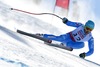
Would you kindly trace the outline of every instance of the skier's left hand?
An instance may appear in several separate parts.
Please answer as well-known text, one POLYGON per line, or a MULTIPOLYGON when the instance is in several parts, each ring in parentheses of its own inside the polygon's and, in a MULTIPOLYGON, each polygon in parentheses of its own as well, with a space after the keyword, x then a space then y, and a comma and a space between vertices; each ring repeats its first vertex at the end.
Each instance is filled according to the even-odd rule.
POLYGON ((79 56, 84 59, 86 55, 85 52, 83 54, 82 52, 79 56))

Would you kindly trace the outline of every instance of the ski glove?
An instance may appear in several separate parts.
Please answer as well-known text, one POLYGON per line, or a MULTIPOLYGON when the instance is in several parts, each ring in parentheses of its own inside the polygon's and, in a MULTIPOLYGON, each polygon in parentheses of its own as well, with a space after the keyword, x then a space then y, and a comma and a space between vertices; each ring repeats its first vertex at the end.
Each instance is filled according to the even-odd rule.
POLYGON ((86 55, 85 52, 83 54, 82 52, 79 56, 84 59, 86 55))
POLYGON ((64 24, 67 23, 68 19, 64 17, 63 19, 62 17, 62 21, 64 24))

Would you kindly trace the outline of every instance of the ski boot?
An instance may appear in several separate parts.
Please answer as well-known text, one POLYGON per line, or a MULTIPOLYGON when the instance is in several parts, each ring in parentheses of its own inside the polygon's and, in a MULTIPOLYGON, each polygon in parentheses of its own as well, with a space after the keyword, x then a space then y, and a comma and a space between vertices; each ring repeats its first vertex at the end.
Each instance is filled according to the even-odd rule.
POLYGON ((67 46, 63 43, 60 43, 60 46, 65 46, 65 47, 67 46))
POLYGON ((43 34, 37 33, 34 35, 38 36, 43 37, 43 34))

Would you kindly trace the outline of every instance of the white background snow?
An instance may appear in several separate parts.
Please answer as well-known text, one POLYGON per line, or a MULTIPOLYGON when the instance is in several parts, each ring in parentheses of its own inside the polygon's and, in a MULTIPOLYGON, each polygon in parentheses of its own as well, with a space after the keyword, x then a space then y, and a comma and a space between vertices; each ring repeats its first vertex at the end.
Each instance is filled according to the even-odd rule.
MULTIPOLYGON (((59 20, 58 25, 56 25, 54 24, 58 22, 53 22, 49 21, 52 20, 52 16, 45 15, 43 16, 35 16, 19 12, 15 11, 11 11, 9 8, 11 7, 16 8, 27 11, 32 12, 51 12, 53 11, 52 8, 54 8, 55 2, 54 4, 54 0, 46 0, 47 3, 49 1, 52 5, 53 6, 49 5, 48 6, 50 9, 46 10, 47 6, 46 4, 43 4, 46 2, 42 2, 40 5, 34 4, 33 0, 27 1, 29 0, 4 0, 0 0, 0 67, 78 67, 89 67, 90 65, 96 67, 100 67, 100 60, 98 52, 99 50, 97 44, 100 39, 100 37, 95 37, 100 33, 96 33, 100 31, 94 30, 93 32, 96 40, 95 51, 93 55, 88 57, 86 57, 87 61, 78 57, 79 54, 84 51, 87 51, 87 46, 85 47, 86 49, 75 50, 72 52, 57 48, 52 47, 45 45, 42 41, 29 37, 16 33, 16 29, 18 29, 31 33, 46 33, 58 35, 64 33, 66 33, 65 28, 68 28, 67 32, 71 28, 66 26, 60 21, 62 20, 56 19, 59 20), (95 62, 95 63, 88 62, 90 61, 88 60, 95 62), (60 23, 63 26, 59 26, 60 23), (94 64, 97 63, 99 64, 94 64), (64 30, 63 28, 64 26, 64 30)), ((38 2, 40 0, 36 0, 38 4, 38 2)))

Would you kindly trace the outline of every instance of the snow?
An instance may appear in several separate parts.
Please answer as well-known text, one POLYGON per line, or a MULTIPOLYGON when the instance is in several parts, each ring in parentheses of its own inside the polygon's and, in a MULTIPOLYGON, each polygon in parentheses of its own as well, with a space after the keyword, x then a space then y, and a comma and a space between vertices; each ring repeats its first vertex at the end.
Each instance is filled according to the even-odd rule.
POLYGON ((51 24, 43 21, 41 20, 26 14, 14 11, 9 10, 10 6, 0 1, 0 33, 0 67, 78 67, 90 67, 90 64, 93 67, 100 67, 100 65, 96 63, 92 62, 88 60, 86 60, 79 58, 76 54, 75 56, 72 52, 57 48, 52 47, 45 44, 41 41, 33 38, 16 33, 16 29, 18 29, 31 33, 51 33, 57 35, 61 34, 62 32, 57 28, 51 24))

